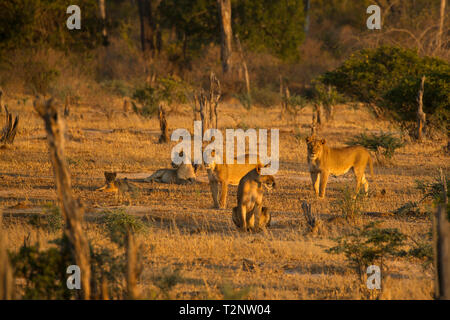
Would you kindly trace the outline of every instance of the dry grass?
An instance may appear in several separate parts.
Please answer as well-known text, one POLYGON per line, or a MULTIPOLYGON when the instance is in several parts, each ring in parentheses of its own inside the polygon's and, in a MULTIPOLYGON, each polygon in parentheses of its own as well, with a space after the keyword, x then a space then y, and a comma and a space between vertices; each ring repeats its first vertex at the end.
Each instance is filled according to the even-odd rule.
MULTIPOLYGON (((227 283, 235 287, 251 287, 248 299, 360 299, 359 284, 356 273, 348 268, 344 256, 328 254, 324 251, 335 243, 331 240, 350 231, 352 227, 336 220, 327 224, 326 220, 339 214, 338 202, 344 184, 353 183, 352 175, 330 179, 327 190, 327 200, 319 201, 314 198, 306 162, 306 147, 304 139, 309 132, 311 108, 304 109, 299 117, 286 124, 279 120, 279 108, 247 110, 224 104, 219 106, 219 128, 233 128, 243 123, 250 128, 280 128, 280 170, 276 176, 278 188, 266 195, 264 201, 272 213, 273 228, 262 234, 242 234, 235 229, 231 221, 231 209, 236 199, 236 187, 230 187, 227 209, 219 210, 212 209, 212 200, 208 185, 204 183, 188 186, 138 183, 142 193, 132 202, 133 206, 122 205, 128 213, 141 217, 149 226, 149 231, 135 236, 143 246, 143 270, 139 283, 142 296, 148 298, 155 289, 155 277, 161 274, 165 268, 178 269, 183 279, 170 293, 170 297, 176 299, 215 299, 223 297, 219 287, 227 283), (319 218, 325 222, 321 231, 313 236, 307 232, 308 227, 301 212, 301 205, 304 200, 308 201, 319 218), (251 270, 242 267, 245 258, 253 262, 251 270)), ((115 208, 114 196, 95 191, 103 182, 103 171, 117 171, 130 178, 143 178, 159 168, 170 166, 170 149, 177 143, 158 144, 159 126, 157 119, 146 119, 121 113, 123 101, 110 100, 105 108, 84 104, 73 107, 67 122, 66 152, 75 196, 82 199, 86 207, 87 237, 94 245, 119 250, 107 237, 104 226, 94 218, 103 210, 115 208)), ((29 233, 31 242, 39 239, 45 248, 45 242, 60 235, 37 229, 28 223, 27 216, 34 212, 42 212, 45 204, 56 200, 56 190, 42 122, 32 108, 30 99, 25 103, 19 102, 23 97, 10 97, 6 100, 11 110, 21 116, 21 124, 13 147, 0 151, 0 206, 4 208, 4 227, 8 236, 8 248, 16 251, 29 233)), ((426 142, 420 146, 411 143, 400 149, 394 157, 394 164, 387 167, 375 167, 375 177, 369 180, 371 193, 365 204, 361 224, 375 220, 382 221, 382 227, 394 227, 416 239, 423 239, 431 227, 431 221, 425 217, 395 217, 391 213, 406 202, 418 200, 421 196, 415 185, 416 178, 430 180, 440 167, 449 170, 449 157, 440 151, 446 142, 426 142)), ((386 279, 382 299, 432 299, 433 273, 429 270, 423 270, 419 261, 394 260, 387 262, 391 274, 386 279)), ((340 105, 336 110, 336 117, 321 133, 331 146, 339 146, 350 137, 365 131, 396 131, 389 123, 375 120, 368 112, 340 105)), ((188 106, 178 106, 178 112, 167 115, 169 129, 180 128, 192 129, 192 109, 188 106)), ((206 172, 201 171, 200 180, 207 181, 206 172)))

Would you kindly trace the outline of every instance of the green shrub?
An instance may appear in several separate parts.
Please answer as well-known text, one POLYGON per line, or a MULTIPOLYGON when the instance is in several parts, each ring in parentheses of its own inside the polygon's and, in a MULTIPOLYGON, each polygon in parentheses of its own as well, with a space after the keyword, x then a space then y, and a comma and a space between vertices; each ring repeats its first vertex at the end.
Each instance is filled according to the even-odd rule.
POLYGON ((268 88, 261 88, 255 87, 253 88, 252 89, 252 102, 253 102, 257 105, 264 107, 271 107, 276 105, 280 103, 281 102, 279 92, 275 92, 271 90, 268 88))
POLYGON ((361 193, 355 194, 355 193, 352 187, 347 186, 342 189, 342 197, 338 201, 337 205, 340 210, 343 217, 349 221, 353 221, 360 217, 360 216, 363 211, 364 202, 365 198, 365 195, 361 193))
POLYGON ((233 288, 232 284, 226 283, 221 286, 220 287, 220 291, 222 295, 224 300, 242 300, 247 298, 252 288, 248 287, 238 288, 233 288))
POLYGON ((163 101, 167 102, 169 105, 173 103, 186 103, 187 99, 187 95, 188 85, 183 82, 182 81, 172 77, 165 78, 160 78, 154 86, 146 85, 137 88, 131 97, 141 104, 143 108, 138 108, 133 102, 133 111, 145 117, 151 117, 159 113, 158 112, 159 104, 163 101))
POLYGON ((68 249, 68 244, 67 240, 61 240, 58 244, 58 248, 51 248, 41 251, 38 244, 32 245, 28 245, 26 241, 17 253, 10 253, 11 258, 11 262, 15 271, 15 278, 24 278, 23 291, 23 299, 68 299, 74 296, 77 290, 69 290, 66 285, 67 274, 66 271, 68 266, 75 264, 71 259, 71 255, 68 249))
POLYGON ((45 205, 43 213, 34 214, 28 219, 28 223, 38 228, 42 228, 51 232, 56 232, 62 229, 64 225, 64 221, 59 207, 51 203, 45 205))
POLYGON ((429 120, 440 126, 448 126, 450 98, 450 65, 446 62, 437 58, 421 57, 413 50, 383 46, 376 49, 366 49, 354 54, 340 67, 333 71, 325 73, 319 80, 325 84, 332 84, 341 92, 362 102, 369 103, 375 103, 394 119, 401 122, 408 121, 414 121, 416 117, 417 103, 416 99, 422 75, 426 76, 423 100, 425 113, 429 115, 429 120))
POLYGON ((351 146, 356 145, 360 145, 372 151, 377 152, 380 146, 383 150, 383 154, 386 158, 391 159, 397 149, 403 147, 404 143, 399 139, 394 136, 390 133, 385 133, 381 132, 380 134, 367 134, 363 133, 355 136, 346 142, 346 144, 351 146))
MULTIPOLYGON (((405 244, 406 236, 394 228, 386 228, 382 229, 377 227, 377 223, 372 222, 366 225, 362 228, 356 228, 356 232, 346 236, 336 239, 337 245, 325 251, 328 253, 335 254, 344 254, 351 267, 356 271, 362 284, 365 284, 367 266, 374 265, 380 266, 381 272, 385 272, 385 262, 387 258, 406 256, 407 252, 401 248, 405 244)), ((363 292, 368 293, 364 289, 363 292)))
POLYGON ((172 299, 171 292, 176 285, 184 281, 179 269, 172 270, 169 268, 164 268, 161 273, 161 274, 154 277, 154 284, 159 288, 160 292, 164 297, 166 299, 172 299))
POLYGON ((147 230, 147 226, 139 219, 127 213, 122 209, 117 210, 105 212, 105 215, 104 219, 109 236, 112 241, 124 247, 126 236, 128 231, 135 233, 143 232, 147 230))

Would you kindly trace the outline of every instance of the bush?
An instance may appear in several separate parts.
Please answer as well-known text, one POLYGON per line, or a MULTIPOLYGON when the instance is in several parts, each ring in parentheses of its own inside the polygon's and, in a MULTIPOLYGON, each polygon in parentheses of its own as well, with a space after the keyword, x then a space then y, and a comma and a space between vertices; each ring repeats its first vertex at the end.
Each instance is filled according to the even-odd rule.
POLYGON ((44 214, 34 214, 29 218, 28 223, 38 228, 42 228, 51 232, 56 232, 62 229, 64 225, 64 221, 59 207, 52 204, 47 204, 44 209, 44 214))
POLYGON ((429 115, 429 120, 439 126, 447 126, 450 118, 450 112, 448 107, 450 103, 450 65, 446 62, 437 58, 425 57, 419 57, 415 51, 396 47, 383 46, 376 49, 366 49, 354 54, 340 67, 333 71, 325 73, 320 79, 321 83, 334 85, 341 92, 362 102, 369 103, 375 103, 394 119, 401 122, 414 121, 416 117, 417 103, 416 99, 422 75, 426 76, 423 100, 425 113, 429 115))
POLYGON ((44 251, 40 251, 39 244, 29 245, 25 242, 18 252, 10 254, 13 267, 15 271, 15 278, 24 278, 23 295, 23 299, 68 299, 75 295, 76 290, 69 290, 65 284, 67 276, 66 271, 67 267, 73 264, 68 246, 67 240, 61 240, 58 244, 59 248, 50 248, 44 251))
POLYGON ((360 145, 372 151, 377 152, 381 147, 383 151, 383 154, 386 158, 391 159, 397 149, 403 147, 404 143, 400 139, 395 137, 390 133, 385 133, 381 132, 380 134, 371 134, 371 135, 363 133, 354 137, 345 143, 350 146, 356 145, 360 145))
POLYGON ((256 87, 252 88, 252 95, 251 93, 252 101, 257 105, 259 105, 263 107, 271 107, 276 105, 280 103, 281 102, 279 93, 273 91, 268 88, 261 88, 256 87))
MULTIPOLYGON (((367 266, 376 265, 380 267, 381 272, 385 272, 385 264, 386 258, 391 257, 407 256, 407 252, 401 248, 404 244, 407 237, 395 228, 386 228, 384 229, 378 228, 376 223, 373 222, 366 225, 361 229, 357 228, 355 233, 336 239, 338 245, 326 250, 327 253, 338 254, 343 253, 350 265, 358 273, 361 284, 365 284, 367 266)), ((364 289, 362 293, 368 293, 364 289)))
POLYGON ((126 236, 128 231, 135 233, 144 232, 148 227, 139 219, 127 213, 122 209, 106 212, 106 215, 104 219, 109 236, 112 241, 124 247, 126 236))
POLYGON ((131 97, 142 105, 142 108, 138 108, 133 102, 133 110, 139 114, 146 117, 150 117, 158 114, 159 104, 163 101, 167 102, 169 105, 173 103, 186 103, 187 99, 187 95, 188 85, 183 82, 182 81, 172 77, 158 79, 155 86, 145 85, 136 89, 131 97))
POLYGON ((361 214, 363 210, 365 196, 361 192, 356 195, 352 188, 347 186, 342 190, 342 198, 338 202, 338 206, 343 216, 346 220, 353 221, 357 219, 361 214))

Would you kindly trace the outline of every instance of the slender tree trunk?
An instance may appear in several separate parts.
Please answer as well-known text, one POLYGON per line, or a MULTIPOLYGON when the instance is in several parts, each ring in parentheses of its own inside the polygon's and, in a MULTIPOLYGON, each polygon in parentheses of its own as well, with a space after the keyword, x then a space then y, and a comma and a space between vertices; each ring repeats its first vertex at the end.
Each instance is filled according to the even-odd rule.
POLYGON ((90 265, 90 252, 88 243, 82 226, 84 210, 80 202, 75 199, 72 191, 70 175, 66 164, 66 160, 64 150, 64 122, 57 109, 52 99, 45 101, 39 98, 34 103, 35 109, 44 121, 50 156, 54 171, 58 198, 62 206, 62 212, 65 222, 65 229, 64 233, 70 242, 71 250, 77 264, 81 270, 81 281, 83 298, 87 300, 90 299, 90 276, 91 272, 90 265))
POLYGON ((3 215, 2 211, 0 209, 0 300, 10 300, 15 298, 14 291, 15 291, 14 274, 12 267, 10 263, 7 251, 6 245, 5 245, 7 237, 6 232, 3 231, 2 223, 2 219, 3 215))
POLYGON ((305 36, 307 36, 309 31, 310 17, 310 0, 304 0, 304 5, 305 19, 304 30, 305 36))
POLYGON ((438 209, 434 216, 433 223, 434 250, 435 276, 435 298, 442 300, 450 300, 450 223, 448 219, 446 210, 448 203, 446 181, 441 168, 441 180, 443 187, 443 194, 444 202, 440 204, 438 209))
POLYGON ((426 78, 424 75, 421 80, 421 85, 420 89, 418 93, 417 102, 418 100, 417 121, 417 137, 418 141, 421 141, 423 132, 426 122, 426 115, 423 111, 423 103, 424 83, 426 78))
POLYGON ((217 0, 218 4, 220 22, 221 30, 221 57, 223 73, 226 74, 229 72, 231 65, 232 41, 231 15, 231 0, 217 0))
POLYGON ((442 37, 444 25, 445 8, 446 4, 446 0, 441 0, 440 11, 440 17, 439 28, 437 36, 437 43, 436 50, 440 50, 441 49, 442 41, 442 37))
POLYGON ((250 98, 251 96, 250 82, 248 70, 247 65, 245 59, 240 41, 239 37, 236 33, 235 39, 236 37, 236 43, 240 58, 243 70, 244 70, 244 76, 246 87, 248 97, 250 98))
POLYGON ((138 0, 138 7, 140 20, 141 40, 141 47, 144 54, 146 58, 150 58, 153 53, 154 49, 154 25, 152 13, 151 0, 138 0))
POLYGON ((102 23, 102 29, 103 45, 106 46, 109 44, 107 31, 106 18, 106 11, 105 0, 98 0, 98 4, 100 12, 100 15, 102 23))

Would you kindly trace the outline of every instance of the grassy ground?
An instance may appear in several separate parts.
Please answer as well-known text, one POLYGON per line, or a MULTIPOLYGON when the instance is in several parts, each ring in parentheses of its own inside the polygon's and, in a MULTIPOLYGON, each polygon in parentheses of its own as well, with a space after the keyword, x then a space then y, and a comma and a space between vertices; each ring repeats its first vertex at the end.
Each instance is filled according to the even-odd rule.
MULTIPOLYGON (((318 201, 313 195, 307 166, 305 138, 309 132, 311 109, 306 107, 296 119, 290 115, 287 120, 279 120, 279 108, 247 110, 225 103, 220 106, 219 128, 280 128, 280 169, 276 177, 278 187, 265 195, 264 202, 272 212, 272 227, 266 232, 258 234, 243 234, 237 231, 231 221, 231 209, 236 200, 236 187, 230 187, 227 209, 214 210, 208 183, 184 186, 144 183, 137 183, 141 189, 139 195, 118 205, 113 195, 94 191, 103 184, 103 171, 115 171, 130 178, 144 178, 157 169, 170 166, 170 150, 177 143, 157 144, 159 127, 157 119, 147 119, 121 112, 122 100, 113 101, 106 111, 100 107, 82 104, 73 107, 67 120, 66 153, 75 193, 83 202, 87 210, 86 229, 88 237, 95 246, 109 247, 119 254, 124 254, 107 236, 104 226, 95 219, 103 210, 121 208, 141 218, 149 227, 146 233, 137 235, 144 248, 144 268, 140 282, 145 297, 149 298, 156 289, 153 277, 177 268, 183 280, 169 292, 169 298, 182 299, 224 298, 220 287, 227 283, 236 288, 250 287, 248 299, 360 299, 358 278, 343 256, 329 254, 324 251, 336 243, 332 240, 351 231, 352 226, 341 221, 326 222, 328 218, 341 215, 339 204, 343 187, 354 184, 351 174, 329 178, 326 200, 318 201), (309 234, 300 206, 303 200, 311 202, 313 210, 324 221, 324 226, 316 236, 309 234), (246 259, 251 260, 252 268, 245 268, 246 259)), ((55 202, 56 196, 51 164, 49 160, 43 124, 32 107, 31 101, 12 97, 6 101, 10 110, 21 116, 20 129, 13 147, 0 152, 0 205, 3 209, 9 250, 17 250, 28 234, 32 242, 39 238, 43 248, 50 246, 46 241, 59 237, 59 233, 38 230, 26 219, 30 214, 44 211, 49 202, 55 202)), ((375 177, 369 178, 370 195, 364 204, 364 212, 358 224, 362 225, 370 221, 380 221, 382 227, 394 227, 415 239, 424 239, 432 226, 428 216, 394 216, 393 211, 407 202, 419 200, 422 196, 415 186, 415 179, 432 180, 439 167, 449 170, 449 157, 441 151, 445 142, 426 142, 421 145, 410 143, 399 149, 391 166, 375 166, 375 177)), ((433 273, 431 268, 423 269, 420 261, 391 259, 387 263, 389 274, 384 277, 383 299, 431 299, 433 290, 433 273)), ((340 105, 336 110, 335 118, 320 132, 330 146, 340 146, 350 137, 361 132, 397 131, 387 122, 376 120, 368 111, 340 105)), ((180 106, 168 115, 169 128, 192 128, 192 110, 186 106, 180 106)), ((207 182, 206 172, 201 170, 199 180, 207 182)))

